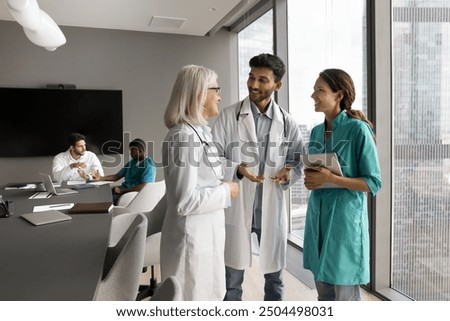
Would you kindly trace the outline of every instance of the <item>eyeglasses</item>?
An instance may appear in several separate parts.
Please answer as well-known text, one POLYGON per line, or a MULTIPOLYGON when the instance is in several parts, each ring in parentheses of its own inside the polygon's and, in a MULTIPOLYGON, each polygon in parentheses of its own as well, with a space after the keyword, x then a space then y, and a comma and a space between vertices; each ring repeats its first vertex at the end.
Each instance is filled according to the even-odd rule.
POLYGON ((211 87, 207 89, 211 90, 215 90, 217 94, 220 94, 221 92, 221 87, 211 87))

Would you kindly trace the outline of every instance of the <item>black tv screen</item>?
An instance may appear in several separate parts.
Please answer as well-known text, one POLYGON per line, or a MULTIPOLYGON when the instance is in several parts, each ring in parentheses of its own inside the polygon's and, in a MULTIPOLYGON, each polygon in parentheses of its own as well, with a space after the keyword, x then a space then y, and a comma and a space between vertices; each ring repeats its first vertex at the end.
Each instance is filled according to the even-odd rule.
POLYGON ((16 157, 53 156, 68 149, 69 145, 67 139, 70 132, 78 132, 86 136, 87 149, 99 155, 104 154, 122 153, 123 122, 122 109, 122 90, 84 90, 9 88, 0 88, 1 111, 0 136, 2 140, 0 151, 0 157, 16 157))

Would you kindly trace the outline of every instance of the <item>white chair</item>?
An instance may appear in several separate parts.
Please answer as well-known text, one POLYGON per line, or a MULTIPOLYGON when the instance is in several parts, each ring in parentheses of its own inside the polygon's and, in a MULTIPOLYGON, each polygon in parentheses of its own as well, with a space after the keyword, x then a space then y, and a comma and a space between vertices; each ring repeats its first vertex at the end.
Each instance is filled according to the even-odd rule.
MULTIPOLYGON (((139 294, 136 299, 141 300, 152 295, 157 287, 157 279, 155 273, 155 266, 160 264, 160 243, 162 226, 164 219, 166 209, 165 188, 165 180, 152 183, 147 183, 145 187, 140 191, 136 195, 126 207, 119 206, 115 206, 112 211, 112 215, 115 216, 127 213, 133 213, 137 212, 144 213, 149 221, 147 235, 146 249, 143 267, 143 271, 146 272, 149 266, 151 269, 150 286, 141 286, 139 289, 139 294)), ((127 193, 122 196, 128 195, 127 193)))
POLYGON ((132 192, 126 193, 120 197, 116 207, 114 207, 112 211, 113 216, 118 215, 124 213, 142 213, 151 211, 153 208, 163 196, 165 193, 165 182, 166 181, 162 180, 157 182, 148 183, 138 192, 132 192))
POLYGON ((120 196, 117 202, 117 206, 120 207, 125 207, 129 205, 129 204, 138 193, 137 191, 133 191, 124 194, 120 196))
POLYGON ((178 281, 175 276, 169 276, 161 285, 150 299, 150 301, 182 301, 183 299, 182 290, 180 285, 178 281))
POLYGON ((135 300, 139 289, 139 284, 145 252, 147 227, 147 217, 140 213, 125 214, 113 217, 112 221, 109 245, 105 258, 105 262, 103 276, 99 286, 95 300, 102 301, 130 301, 135 300))
POLYGON ((151 267, 151 276, 149 282, 149 286, 140 286, 137 300, 142 300, 154 294, 157 287, 158 286, 154 268, 155 266, 160 264, 160 250, 161 232, 166 212, 167 204, 166 196, 164 195, 152 211, 143 214, 147 217, 148 223, 146 244, 143 268, 151 267))

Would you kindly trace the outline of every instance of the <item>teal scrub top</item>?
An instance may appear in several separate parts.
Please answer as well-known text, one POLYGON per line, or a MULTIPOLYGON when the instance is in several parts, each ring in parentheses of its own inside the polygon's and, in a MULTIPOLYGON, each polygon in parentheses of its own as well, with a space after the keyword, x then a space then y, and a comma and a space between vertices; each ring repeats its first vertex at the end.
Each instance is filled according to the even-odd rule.
MULTIPOLYGON (((304 267, 312 271, 316 280, 336 285, 347 285, 366 284, 370 281, 369 262, 369 231, 366 193, 342 188, 330 188, 311 191, 307 210, 304 240, 304 267)), ((333 120, 331 137, 325 145, 325 124, 320 124, 313 128, 308 145, 308 154, 333 152, 337 154, 344 177, 362 177, 367 184, 373 196, 381 189, 381 178, 378 157, 373 133, 368 124, 360 120, 348 117, 344 110, 333 120)))
POLYGON ((119 171, 118 175, 125 178, 120 187, 122 189, 131 188, 142 183, 149 183, 155 181, 156 172, 155 165, 153 161, 150 157, 146 157, 144 160, 138 163, 138 160, 132 159, 119 171))

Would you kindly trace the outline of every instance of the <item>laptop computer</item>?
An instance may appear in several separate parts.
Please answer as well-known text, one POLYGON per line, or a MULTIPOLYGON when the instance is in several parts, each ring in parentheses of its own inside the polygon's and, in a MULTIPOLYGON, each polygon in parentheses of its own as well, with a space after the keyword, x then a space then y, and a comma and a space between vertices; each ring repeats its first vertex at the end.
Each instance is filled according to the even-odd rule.
POLYGON ((71 194, 77 193, 79 192, 70 188, 65 188, 55 187, 49 174, 41 173, 40 174, 43 179, 44 186, 47 192, 57 196, 71 194))
POLYGON ((56 210, 47 210, 49 211, 45 211, 36 213, 30 213, 22 214, 21 217, 25 219, 34 225, 38 226, 53 223, 71 220, 71 216, 68 215, 56 210))

